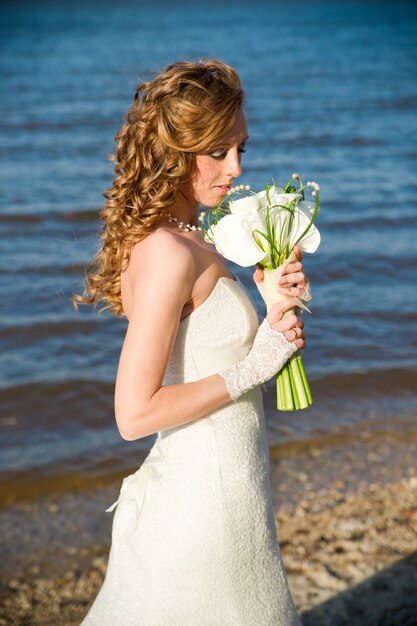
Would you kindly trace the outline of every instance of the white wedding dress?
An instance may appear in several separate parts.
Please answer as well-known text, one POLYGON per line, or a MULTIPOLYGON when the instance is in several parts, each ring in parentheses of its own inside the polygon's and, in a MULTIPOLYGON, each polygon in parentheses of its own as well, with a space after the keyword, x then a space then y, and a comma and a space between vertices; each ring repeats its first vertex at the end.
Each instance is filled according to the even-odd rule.
MULTIPOLYGON (((117 506, 113 521, 112 542, 105 581, 82 626, 301 626, 290 592, 277 540, 269 483, 269 456, 260 388, 256 388, 232 403, 197 420, 159 433, 151 451, 138 471, 124 479, 119 499, 109 510, 117 506)), ((258 317, 247 292, 240 281, 221 276, 207 300, 180 323, 164 384, 190 382, 213 374, 239 361, 248 353, 258 328, 258 317)))

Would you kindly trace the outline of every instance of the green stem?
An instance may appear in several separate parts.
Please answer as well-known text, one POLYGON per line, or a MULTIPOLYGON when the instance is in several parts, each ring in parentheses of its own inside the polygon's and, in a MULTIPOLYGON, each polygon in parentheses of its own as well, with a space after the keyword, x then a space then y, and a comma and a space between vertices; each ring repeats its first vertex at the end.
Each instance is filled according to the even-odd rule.
POLYGON ((297 381, 293 374, 292 364, 290 360, 288 366, 289 376, 291 384, 293 398, 295 410, 299 410, 301 407, 301 399, 303 390, 297 388, 297 381))
POLYGON ((306 374, 303 361, 301 356, 300 354, 297 358, 297 362, 298 360, 300 374, 303 380, 304 387, 308 401, 308 406, 312 405, 313 403, 312 395, 306 374))
POLYGON ((283 411, 300 410, 308 407, 313 404, 312 396, 306 375, 302 358, 300 354, 296 353, 284 366, 277 375, 276 382, 277 404, 277 409, 283 411))
POLYGON ((284 391, 285 401, 285 410, 294 410, 294 406, 290 379, 289 372, 288 363, 281 370, 283 378, 284 391))
POLYGON ((283 406, 285 402, 285 397, 283 383, 283 378, 280 374, 282 373, 280 371, 277 375, 276 381, 277 401, 277 406, 279 410, 283 406))
POLYGON ((294 383, 295 388, 297 389, 299 402, 299 408, 305 408, 309 405, 307 396, 305 392, 303 378, 301 375, 299 367, 299 358, 295 358, 290 360, 290 369, 291 373, 294 383))

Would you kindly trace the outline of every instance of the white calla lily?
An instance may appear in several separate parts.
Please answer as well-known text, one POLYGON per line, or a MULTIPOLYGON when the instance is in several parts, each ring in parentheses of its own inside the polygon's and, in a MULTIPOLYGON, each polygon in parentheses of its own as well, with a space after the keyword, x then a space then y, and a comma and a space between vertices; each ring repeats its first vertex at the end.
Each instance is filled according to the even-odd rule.
MULTIPOLYGON (((253 195, 230 202, 231 214, 225 216, 215 225, 211 227, 210 233, 217 250, 228 259, 243 267, 247 267, 262 262, 267 263, 271 260, 267 250, 267 242, 257 231, 266 235, 267 231, 266 220, 266 209, 264 205, 266 201, 265 191, 253 195)), ((300 240, 301 235, 305 232, 311 221, 310 209, 312 205, 307 202, 302 202, 292 210, 291 214, 283 207, 300 198, 300 194, 274 194, 270 195, 271 204, 276 206, 270 209, 270 217, 276 228, 277 236, 282 245, 292 249, 296 243, 305 252, 314 252, 320 244, 320 233, 313 224, 304 237, 300 240), (289 234, 290 217, 291 219, 291 231, 289 234)))
POLYGON ((238 214, 242 212, 249 213, 255 213, 259 210, 260 206, 259 200, 256 194, 251 195, 237 200, 231 200, 229 203, 229 207, 232 214, 238 214))
POLYGON ((320 244, 321 238, 318 230, 313 223, 307 232, 301 240, 300 238, 311 223, 311 216, 307 214, 297 206, 294 212, 294 221, 290 239, 290 247, 293 248, 296 244, 305 252, 310 253, 314 253, 320 244))
POLYGON ((281 208, 288 205, 295 200, 299 200, 301 198, 301 194, 295 193, 274 193, 270 195, 270 206, 276 208, 281 208))
POLYGON ((253 227, 249 220, 246 220, 244 216, 233 214, 224 216, 216 225, 211 227, 210 233, 213 239, 216 249, 226 258, 241 266, 246 267, 250 266, 262 261, 266 256, 266 252, 261 249, 257 244, 252 234, 253 227))

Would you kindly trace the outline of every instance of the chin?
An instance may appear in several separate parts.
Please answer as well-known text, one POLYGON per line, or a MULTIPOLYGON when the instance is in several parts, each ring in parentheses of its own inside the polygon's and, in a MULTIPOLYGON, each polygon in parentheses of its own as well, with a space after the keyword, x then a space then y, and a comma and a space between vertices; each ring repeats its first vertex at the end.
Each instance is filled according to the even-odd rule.
POLYGON ((203 198, 199 199, 200 204, 204 205, 204 206, 212 208, 216 206, 222 198, 228 197, 227 196, 227 194, 217 193, 219 192, 215 192, 212 194, 208 195, 203 198))

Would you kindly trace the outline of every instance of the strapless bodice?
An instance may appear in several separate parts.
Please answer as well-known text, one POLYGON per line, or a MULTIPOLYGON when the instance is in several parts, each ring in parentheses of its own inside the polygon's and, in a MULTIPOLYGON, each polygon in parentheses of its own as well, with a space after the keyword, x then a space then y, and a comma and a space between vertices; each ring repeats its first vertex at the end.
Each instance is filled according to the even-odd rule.
POLYGON ((217 281, 208 298, 187 317, 180 322, 176 339, 164 379, 164 384, 173 384, 194 381, 214 374, 244 358, 251 347, 258 328, 259 322, 256 310, 245 288, 240 280, 222 276, 217 281))

